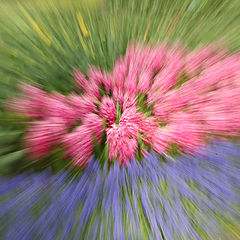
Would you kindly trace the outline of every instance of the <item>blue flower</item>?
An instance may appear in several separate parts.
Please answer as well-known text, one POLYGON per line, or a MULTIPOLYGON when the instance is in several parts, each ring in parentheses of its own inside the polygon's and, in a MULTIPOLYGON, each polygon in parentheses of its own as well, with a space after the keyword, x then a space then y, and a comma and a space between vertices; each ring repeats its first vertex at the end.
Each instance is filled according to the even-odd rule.
POLYGON ((164 162, 159 160, 157 155, 150 153, 148 157, 141 162, 132 159, 128 168, 121 167, 116 163, 108 168, 107 162, 102 167, 96 158, 92 158, 85 170, 76 177, 72 177, 71 173, 66 171, 53 175, 48 171, 41 173, 27 173, 12 178, 0 176, 0 236, 4 239, 106 239, 200 239, 206 238, 215 239, 220 236, 227 236, 224 226, 234 223, 236 227, 240 220, 239 206, 240 202, 240 163, 239 159, 240 153, 239 143, 222 142, 218 141, 207 145, 205 150, 193 157, 189 155, 177 156, 173 159, 166 157, 164 162))

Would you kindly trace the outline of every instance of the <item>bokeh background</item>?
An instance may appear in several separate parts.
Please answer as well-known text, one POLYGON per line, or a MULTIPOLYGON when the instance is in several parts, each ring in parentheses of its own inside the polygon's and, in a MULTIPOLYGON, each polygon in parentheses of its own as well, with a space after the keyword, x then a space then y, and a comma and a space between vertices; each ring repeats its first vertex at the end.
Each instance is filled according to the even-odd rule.
MULTIPOLYGON (((100 231, 102 225, 107 229, 110 221, 115 221, 112 213, 105 220, 100 202, 104 202, 104 191, 101 199, 94 199, 96 209, 89 212, 87 223, 78 222, 74 223, 73 219, 67 223, 59 221, 57 227, 70 226, 63 234, 50 234, 52 228, 47 226, 37 234, 37 226, 41 226, 43 219, 52 217, 56 220, 64 208, 51 207, 66 201, 70 201, 70 197, 60 203, 56 203, 54 199, 63 194, 69 194, 77 188, 77 184, 80 180, 88 177, 85 170, 69 169, 69 165, 62 153, 62 149, 58 149, 40 162, 30 162, 21 141, 26 127, 26 119, 6 109, 5 105, 10 97, 19 96, 19 82, 39 84, 48 92, 56 91, 65 94, 75 91, 72 74, 73 68, 79 68, 83 73, 87 72, 88 67, 92 65, 97 66, 106 71, 111 70, 117 57, 125 54, 128 44, 132 42, 157 43, 167 42, 171 45, 177 41, 184 46, 192 50, 199 46, 203 46, 216 43, 234 53, 240 51, 240 0, 234 0, 76 0, 0 0, 0 170, 2 181, 0 185, 0 207, 2 205, 0 213, 0 239, 124 239, 118 234, 107 235, 107 230, 100 231), (35 198, 47 200, 45 205, 42 201, 36 209, 39 221, 23 218, 28 214, 24 214, 36 205, 27 205, 28 199, 34 197, 39 189, 44 192, 35 198), (102 215, 98 219, 96 235, 92 235, 95 218, 98 214, 102 215), (35 235, 26 230, 31 224, 35 223, 35 235), (66 180, 61 178, 65 169, 69 175, 66 180), (13 207, 7 207, 3 203, 7 200, 13 207), (14 193, 7 193, 6 188, 10 189, 11 185, 14 193), (30 191, 31 185, 35 185, 35 190, 30 191), (78 228, 82 229, 76 234, 78 228)), ((240 239, 239 220, 239 188, 235 189, 237 196, 233 217, 223 201, 223 213, 216 207, 215 214, 217 219, 221 218, 219 227, 223 233, 214 235, 203 230, 208 221, 202 216, 193 224, 198 234, 180 235, 176 232, 168 238, 163 229, 160 235, 151 235, 151 222, 139 221, 140 230, 144 235, 124 234, 126 239, 146 239, 227 239, 231 240, 240 239)), ((234 168, 234 176, 239 176, 240 163, 239 144, 234 147, 223 147, 223 149, 235 149, 234 168)), ((187 207, 190 212, 187 216, 193 215, 198 207, 187 201, 187 207)), ((95 175, 88 187, 93 188, 98 179, 96 171, 100 171, 96 166, 95 175)), ((151 218, 139 207, 140 214, 138 219, 151 218)), ((175 188, 169 192, 171 199, 171 191, 177 192, 179 186, 174 184, 169 179, 169 184, 175 188)), ((74 207, 63 212, 68 216, 75 212, 74 207)), ((222 167, 221 177, 232 170, 222 167)), ((122 229, 127 228, 128 219, 123 224, 119 222, 114 225, 122 225, 122 229)), ((180 224, 172 219, 166 226, 180 224)), ((134 196, 125 189, 124 196, 129 195, 131 200, 134 196)), ((133 181, 130 175, 125 181, 129 184, 133 181)), ((79 204, 78 213, 82 211, 84 204, 79 204)), ((117 212, 125 214, 123 209, 119 208, 117 212)), ((171 203, 168 207, 174 212, 174 208, 171 203)), ((154 190, 141 190, 148 191, 151 196, 154 190)), ((221 178, 214 179, 220 184, 221 178)), ((90 201, 83 197, 82 202, 90 201)), ((211 229, 216 230, 217 226, 213 225, 211 229)), ((161 182, 163 190, 166 183, 161 182)), ((200 197, 201 193, 194 193, 200 197)), ((219 200, 223 195, 218 195, 219 200)), ((222 148, 219 144, 220 153, 222 148)), ((182 168, 178 165, 176 169, 182 168)), ((201 174, 208 174, 203 171, 201 174)))

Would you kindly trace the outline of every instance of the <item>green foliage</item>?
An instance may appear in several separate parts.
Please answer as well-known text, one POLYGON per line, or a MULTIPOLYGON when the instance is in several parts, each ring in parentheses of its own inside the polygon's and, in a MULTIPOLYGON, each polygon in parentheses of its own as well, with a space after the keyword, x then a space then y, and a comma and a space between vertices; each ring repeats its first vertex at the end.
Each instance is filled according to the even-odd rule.
POLYGON ((90 7, 80 1, 30 1, 9 2, 2 4, 0 34, 0 65, 1 83, 0 98, 7 97, 12 92, 16 91, 16 83, 20 81, 36 81, 42 84, 47 91, 57 90, 64 93, 70 92, 74 90, 71 72, 74 67, 80 67, 85 73, 89 64, 97 65, 104 69, 111 69, 117 56, 125 52, 127 44, 134 40, 157 42, 166 40, 172 43, 178 39, 192 49, 200 43, 207 43, 221 39, 233 50, 239 49, 239 37, 236 31, 239 27, 239 18, 238 11, 240 4, 238 0, 213 1, 179 0, 173 1, 169 0, 133 1, 120 0, 96 1, 100 3, 90 7))
POLYGON ((9 153, 1 157, 0 158, 0 172, 6 173, 7 170, 12 167, 12 165, 22 158, 23 158, 25 154, 25 150, 20 150, 20 151, 9 153))

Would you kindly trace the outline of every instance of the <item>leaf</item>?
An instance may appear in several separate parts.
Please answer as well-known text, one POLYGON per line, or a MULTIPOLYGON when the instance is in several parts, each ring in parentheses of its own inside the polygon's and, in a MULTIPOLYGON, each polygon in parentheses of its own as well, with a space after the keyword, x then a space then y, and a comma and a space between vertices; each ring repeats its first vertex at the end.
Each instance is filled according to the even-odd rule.
POLYGON ((0 158, 0 170, 4 168, 8 168, 10 164, 12 164, 18 161, 19 160, 25 155, 26 151, 25 149, 23 150, 22 150, 15 152, 5 155, 0 158))
POLYGON ((10 144, 16 142, 22 133, 22 131, 11 131, 6 132, 1 132, 0 135, 0 144, 4 144, 5 145, 10 144))

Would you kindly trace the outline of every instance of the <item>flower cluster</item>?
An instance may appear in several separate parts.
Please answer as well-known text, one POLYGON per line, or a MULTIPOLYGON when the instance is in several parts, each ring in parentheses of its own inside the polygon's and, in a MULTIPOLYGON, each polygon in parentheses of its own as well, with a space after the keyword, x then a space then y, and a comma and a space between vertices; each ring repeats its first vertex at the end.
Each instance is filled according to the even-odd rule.
POLYGON ((81 167, 86 166, 97 146, 105 146, 99 151, 111 161, 118 158, 119 164, 125 164, 134 157, 140 159, 151 149, 159 153, 171 152, 173 144, 177 146, 180 151, 195 153, 211 136, 240 136, 240 54, 227 55, 224 51, 218 51, 217 47, 211 46, 190 52, 176 45, 169 47, 161 45, 155 47, 136 45, 131 45, 127 48, 125 56, 117 59, 112 72, 107 73, 96 67, 92 67, 88 70, 87 77, 79 70, 73 71, 73 76, 78 85, 78 92, 67 96, 55 93, 48 93, 42 90, 26 84, 22 84, 23 97, 16 99, 10 104, 11 108, 34 119, 25 136, 25 143, 31 155, 38 158, 46 155, 53 149, 60 145, 64 147, 68 156, 73 159, 73 164, 81 167))
POLYGON ((85 170, 81 172, 79 176, 73 177, 69 171, 59 172, 53 176, 49 170, 37 174, 26 173, 9 178, 0 175, 0 223, 2 227, 0 231, 2 239, 12 239, 10 240, 29 239, 237 239, 239 234, 240 177, 239 170, 240 144, 220 141, 207 145, 204 152, 194 157, 188 155, 176 156, 175 161, 161 162, 156 154, 151 153, 141 163, 133 159, 127 168, 122 168, 116 163, 109 170, 107 161, 102 168, 99 162, 92 158, 85 170))

